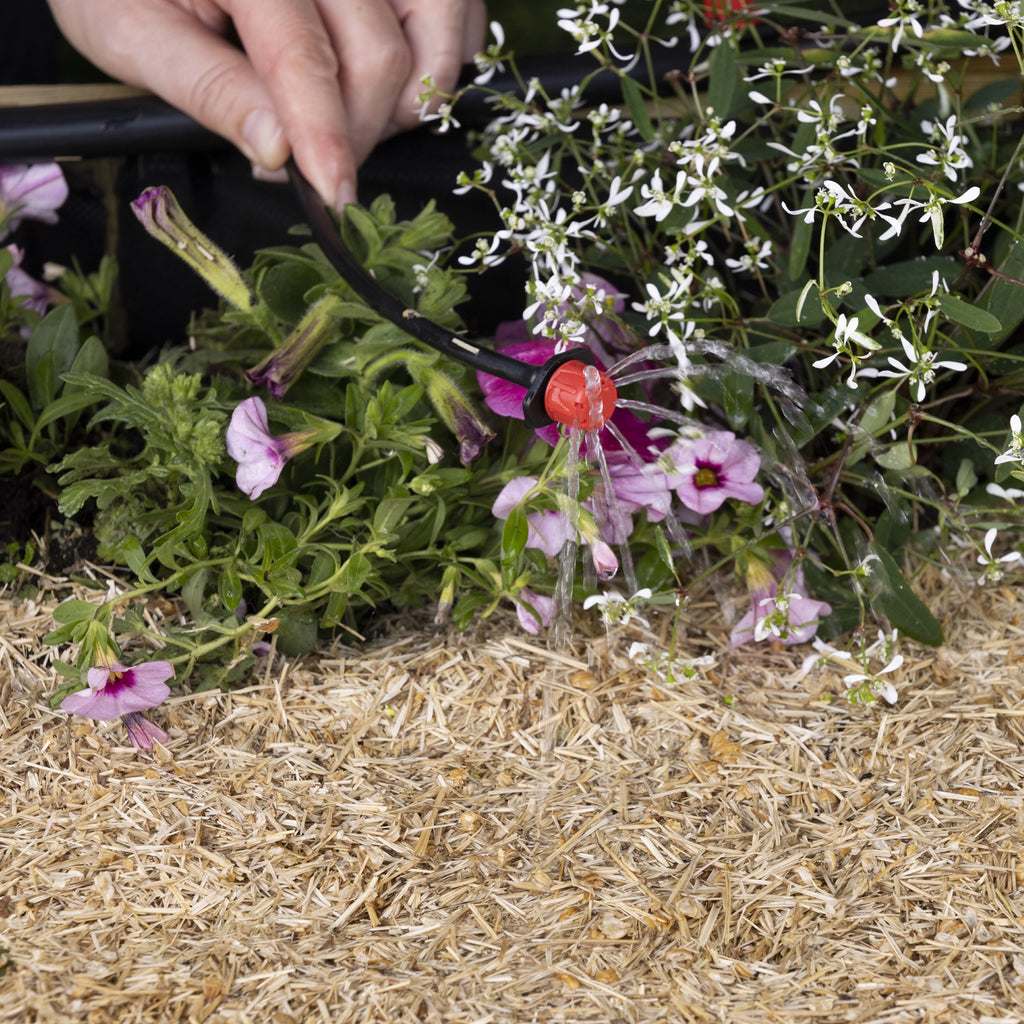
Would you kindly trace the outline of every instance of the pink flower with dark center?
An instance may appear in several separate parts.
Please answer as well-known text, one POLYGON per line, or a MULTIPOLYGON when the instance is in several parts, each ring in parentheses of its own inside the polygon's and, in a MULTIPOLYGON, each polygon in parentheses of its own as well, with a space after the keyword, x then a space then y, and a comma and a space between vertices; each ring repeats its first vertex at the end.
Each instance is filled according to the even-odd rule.
POLYGON ((683 438, 674 443, 665 454, 666 463, 670 466, 670 481, 679 498, 686 507, 702 515, 716 511, 728 497, 751 504, 759 504, 764 498, 763 486, 754 482, 760 467, 760 459, 756 450, 749 442, 738 440, 731 431, 711 431, 698 438, 683 438))
POLYGON ((90 668, 87 673, 87 688, 68 695, 61 703, 61 708, 69 713, 100 720, 111 720, 120 717, 127 728, 130 740, 137 749, 151 750, 155 742, 166 743, 169 738, 167 733, 149 720, 142 712, 162 704, 171 691, 164 681, 174 676, 173 666, 167 661, 153 661, 128 668, 118 663, 90 668))
POLYGON ((165 661, 153 661, 128 668, 116 662, 106 666, 94 666, 87 671, 87 688, 68 695, 61 703, 61 708, 67 712, 98 720, 111 720, 158 706, 171 692, 165 681, 174 675, 173 665, 165 661))
POLYGON ((270 433, 266 408, 262 400, 255 396, 244 400, 235 408, 226 435, 226 448, 229 455, 238 462, 236 481, 240 489, 254 500, 277 481, 288 460, 311 445, 312 432, 294 432, 275 437, 270 433))
POLYGON ((54 163, 0 166, 0 239, 12 231, 24 220, 31 219, 53 224, 58 220, 56 211, 68 197, 68 187, 60 167, 54 163))

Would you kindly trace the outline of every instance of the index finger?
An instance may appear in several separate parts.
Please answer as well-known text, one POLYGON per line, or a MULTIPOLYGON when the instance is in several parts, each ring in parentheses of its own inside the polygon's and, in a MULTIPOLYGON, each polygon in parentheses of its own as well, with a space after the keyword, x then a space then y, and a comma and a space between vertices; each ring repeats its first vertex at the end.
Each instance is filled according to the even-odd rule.
POLYGON ((355 198, 356 164, 349 125, 338 79, 338 59, 314 0, 292 0, 284 5, 277 0, 234 0, 230 10, 238 33, 250 61, 268 89, 299 167, 325 202, 339 208, 355 198))

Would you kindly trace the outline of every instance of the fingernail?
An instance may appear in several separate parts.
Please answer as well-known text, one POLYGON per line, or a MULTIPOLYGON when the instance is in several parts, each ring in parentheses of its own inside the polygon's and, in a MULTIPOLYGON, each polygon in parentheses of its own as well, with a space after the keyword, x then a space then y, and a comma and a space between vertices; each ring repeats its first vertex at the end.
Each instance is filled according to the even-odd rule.
POLYGON ((288 177, 287 170, 283 168, 279 168, 275 170, 270 170, 258 164, 252 164, 252 175, 255 180, 268 183, 281 184, 288 182, 288 177))
POLYGON ((351 181, 346 180, 341 183, 338 189, 335 207, 338 212, 341 212, 346 205, 357 203, 357 195, 355 187, 351 181))
POLYGON ((279 166, 287 156, 287 151, 282 128, 275 114, 266 108, 255 108, 247 115, 242 126, 243 141, 248 149, 247 155, 252 161, 265 167, 279 166))

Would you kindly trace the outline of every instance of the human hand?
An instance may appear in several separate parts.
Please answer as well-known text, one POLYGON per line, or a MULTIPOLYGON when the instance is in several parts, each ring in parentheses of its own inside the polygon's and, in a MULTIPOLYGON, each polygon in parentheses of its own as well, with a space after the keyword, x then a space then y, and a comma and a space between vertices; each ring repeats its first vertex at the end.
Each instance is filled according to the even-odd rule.
POLYGON ((381 138, 417 124, 421 78, 429 73, 440 91, 453 88, 460 66, 482 47, 487 19, 483 0, 48 0, 63 34, 94 64, 120 80, 150 89, 235 145, 258 167, 275 171, 291 155, 326 203, 338 208, 355 199, 356 168, 381 138), (232 26, 242 49, 225 38, 232 26))

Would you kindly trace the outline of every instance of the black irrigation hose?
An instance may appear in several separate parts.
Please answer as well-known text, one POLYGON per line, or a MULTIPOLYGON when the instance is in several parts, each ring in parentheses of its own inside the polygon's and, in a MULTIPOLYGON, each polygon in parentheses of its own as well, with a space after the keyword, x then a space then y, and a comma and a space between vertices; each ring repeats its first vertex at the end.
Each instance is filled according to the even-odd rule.
POLYGON ((288 161, 288 173, 316 241, 339 274, 371 308, 414 338, 442 353, 473 368, 527 388, 523 407, 526 423, 535 428, 554 422, 545 409, 546 391, 551 378, 557 368, 571 360, 588 365, 595 365, 594 353, 584 347, 573 348, 554 356, 541 366, 525 363, 488 348, 474 345, 411 309, 384 289, 359 262, 344 243, 331 216, 313 188, 301 173, 292 159, 288 161))
MULTIPOLYGON (((52 159, 66 156, 95 157, 177 150, 207 150, 227 147, 228 142, 154 95, 7 108, 0 110, 0 161, 52 159)), ((590 57, 528 57, 517 60, 519 78, 507 71, 497 73, 487 85, 489 91, 523 96, 520 81, 538 80, 548 95, 556 95, 592 73, 581 101, 587 105, 622 103, 621 85, 618 74, 606 69, 593 74, 595 62, 590 57)), ((481 89, 470 89, 456 102, 457 118, 464 127, 477 127, 486 124, 494 114, 489 94, 481 89)), ((657 88, 667 91, 673 72, 690 66, 692 54, 682 46, 676 48, 652 47, 652 62, 657 88)), ((464 69, 458 88, 468 87, 477 73, 472 64, 464 69)), ((647 67, 642 64, 632 71, 633 78, 646 81, 647 67)))

